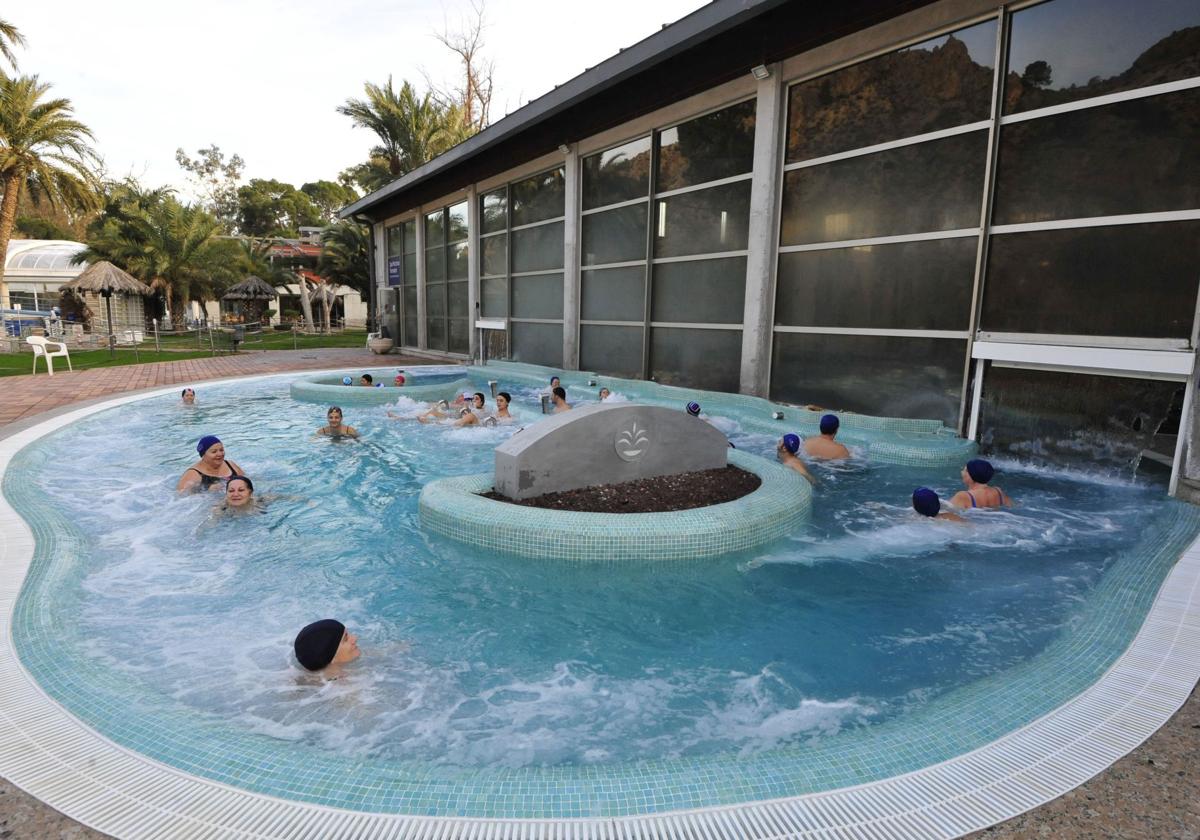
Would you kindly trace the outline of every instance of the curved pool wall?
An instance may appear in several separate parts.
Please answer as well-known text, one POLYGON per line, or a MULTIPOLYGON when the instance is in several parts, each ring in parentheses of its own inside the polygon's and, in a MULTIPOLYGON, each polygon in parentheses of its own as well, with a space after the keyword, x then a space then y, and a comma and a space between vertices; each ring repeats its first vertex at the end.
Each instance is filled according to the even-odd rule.
MULTIPOLYGON (((432 369, 429 374, 410 375, 410 383, 400 387, 391 384, 396 368, 374 368, 340 371, 302 378, 289 385, 290 396, 294 399, 328 405, 376 406, 390 404, 402 396, 420 402, 435 402, 439 400, 451 400, 461 392, 475 389, 461 366, 445 367, 439 366, 432 369), (351 376, 355 383, 364 372, 382 381, 382 387, 347 386, 342 381, 342 376, 351 376), (435 379, 439 381, 422 384, 422 379, 435 379)), ((404 368, 408 373, 412 368, 404 368)))
MULTIPOLYGON (((791 798, 898 777, 955 759, 979 767, 972 751, 983 753, 996 738, 1021 739, 1023 729, 1086 691, 1119 659, 1140 627, 1163 581, 1200 528, 1200 511, 1172 502, 1149 522, 1137 547, 1118 556, 1076 619, 1073 630, 1028 661, 945 695, 901 719, 805 745, 744 757, 727 755, 604 766, 479 770, 344 758, 225 728, 220 722, 182 713, 153 698, 134 708, 112 676, 80 654, 71 625, 55 614, 54 581, 70 572, 71 558, 85 548, 88 538, 62 516, 47 508, 21 475, 54 467, 48 448, 24 446, 68 421, 135 397, 76 412, 0 442, 0 463, 7 463, 2 488, 16 515, 3 510, 6 536, 1 610, 11 606, 11 643, 23 665, 9 675, 33 675, 40 690, 115 744, 190 774, 269 796, 377 813, 453 817, 546 819, 611 818, 791 798), (152 725, 138 712, 153 710, 152 725)), ((1157 723, 1139 735, 1111 734, 1081 754, 1087 759, 1117 743, 1130 750, 1182 702, 1196 677, 1197 560, 1192 560, 1180 585, 1160 598, 1155 610, 1170 614, 1146 645, 1185 650, 1192 658, 1182 665, 1148 665, 1140 652, 1131 666, 1139 677, 1168 677, 1174 706, 1150 697, 1157 723)), ((1007 806, 1010 815, 1061 793, 1027 794, 1007 806)), ((1121 708, 1141 695, 1122 678, 1114 690, 1121 708)), ((0 744, 0 770, 14 754, 0 744)), ((14 696, 21 686, 4 682, 4 697, 14 696)), ((992 766, 1008 778, 1024 771, 992 766)), ((954 836, 946 829, 923 836, 954 836)), ((1051 788, 1036 779, 1035 791, 1051 788)), ((966 820, 968 828, 989 824, 966 820)), ((749 836, 736 831, 718 836, 749 836)))
POLYGON ((705 415, 734 416, 745 430, 781 437, 789 431, 806 435, 819 434, 819 420, 825 413, 836 413, 840 419, 839 441, 860 449, 869 459, 883 463, 934 467, 961 466, 977 453, 977 443, 962 438, 938 420, 879 417, 839 411, 832 408, 813 411, 752 396, 671 386, 640 380, 625 379, 583 371, 559 371, 541 366, 501 361, 467 368, 475 377, 520 382, 537 387, 546 387, 550 375, 558 375, 567 391, 569 403, 573 394, 584 393, 596 399, 600 388, 605 387, 634 401, 683 409, 689 401, 698 400, 705 415), (773 419, 776 412, 782 412, 783 420, 773 419))
POLYGON ((524 557, 572 562, 641 561, 658 562, 695 560, 755 548, 789 534, 809 517, 812 501, 811 486, 797 472, 753 455, 730 449, 728 463, 758 475, 763 484, 741 499, 713 506, 673 512, 614 514, 549 510, 493 500, 479 495, 492 489, 494 476, 489 473, 443 478, 426 484, 419 497, 420 524, 434 533, 487 551, 518 552, 524 557))

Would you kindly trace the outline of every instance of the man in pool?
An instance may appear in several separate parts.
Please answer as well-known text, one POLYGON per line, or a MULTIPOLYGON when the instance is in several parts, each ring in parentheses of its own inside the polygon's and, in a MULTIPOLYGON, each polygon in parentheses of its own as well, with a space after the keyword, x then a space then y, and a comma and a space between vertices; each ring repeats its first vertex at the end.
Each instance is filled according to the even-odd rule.
POLYGON ((939 495, 932 489, 925 487, 915 489, 912 495, 912 507, 920 516, 962 523, 966 521, 962 517, 951 511, 942 511, 939 495))
MULTIPOLYGON (((552 400, 555 407, 553 413, 557 414, 565 412, 572 408, 570 404, 566 402, 566 392, 564 388, 559 385, 554 387, 552 391, 552 400)), ((557 380, 557 376, 553 379, 557 380)))
POLYGON ((807 438, 804 443, 804 450, 808 456, 824 460, 838 460, 850 457, 849 449, 835 440, 840 424, 838 417, 833 414, 825 414, 820 421, 820 436, 807 438))
POLYGON ((972 459, 966 464, 961 473, 961 478, 967 490, 957 492, 951 499, 949 504, 961 510, 976 508, 1012 507, 1012 501, 1002 490, 989 484, 995 473, 994 467, 986 459, 972 459))
POLYGON ((349 633, 342 623, 334 619, 323 619, 305 626, 297 635, 293 644, 294 653, 299 665, 312 672, 322 671, 332 665, 348 663, 358 658, 362 654, 357 645, 357 637, 349 633))
POLYGON ((182 404, 187 405, 194 405, 196 396, 193 388, 184 388, 182 391, 181 398, 182 404))
POLYGON ((361 375, 359 383, 361 386, 370 387, 374 387, 374 383, 372 375, 365 373, 361 375))
POLYGON ((317 434, 333 437, 358 437, 357 431, 354 427, 343 424, 343 412, 341 408, 337 406, 331 406, 327 412, 327 425, 318 429, 317 434))
POLYGON ((777 457, 782 464, 799 473, 815 487, 816 481, 797 454, 801 444, 799 436, 793 433, 787 433, 781 440, 777 447, 777 457))

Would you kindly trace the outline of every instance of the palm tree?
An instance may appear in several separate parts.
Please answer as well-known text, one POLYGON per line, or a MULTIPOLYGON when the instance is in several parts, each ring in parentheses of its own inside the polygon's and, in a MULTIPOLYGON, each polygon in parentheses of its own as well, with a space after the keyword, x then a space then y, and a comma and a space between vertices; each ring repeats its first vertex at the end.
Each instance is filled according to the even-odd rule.
POLYGON ((369 129, 379 138, 380 144, 371 150, 370 157, 386 160, 389 173, 393 179, 404 175, 469 137, 474 131, 458 106, 443 106, 428 92, 421 98, 410 83, 404 82, 399 92, 395 90, 390 76, 385 86, 365 83, 366 99, 349 99, 337 109, 339 113, 351 117, 355 125, 369 129))
POLYGON ((370 227, 357 217, 340 221, 325 228, 321 233, 322 253, 316 269, 328 280, 346 286, 357 291, 368 306, 368 324, 373 322, 374 305, 369 260, 370 227))
POLYGON ((16 46, 25 46, 25 40, 15 25, 0 19, 0 54, 11 66, 15 70, 18 65, 12 48, 16 46))
POLYGON ((221 221, 198 205, 182 205, 168 189, 144 190, 132 181, 113 187, 104 213, 89 233, 87 249, 78 256, 78 261, 109 260, 162 293, 174 320, 181 322, 185 303, 193 300, 204 301, 218 297, 226 285, 238 277, 239 257, 232 243, 219 237, 222 228, 221 221))
POLYGON ((72 116, 73 110, 69 99, 45 99, 50 84, 40 83, 37 76, 12 78, 0 73, 0 188, 4 191, 0 204, 0 308, 9 306, 8 288, 4 280, 4 256, 14 228, 17 210, 22 191, 27 189, 34 202, 44 199, 50 203, 86 207, 95 204, 93 165, 100 161, 90 144, 94 139, 89 129, 72 116))

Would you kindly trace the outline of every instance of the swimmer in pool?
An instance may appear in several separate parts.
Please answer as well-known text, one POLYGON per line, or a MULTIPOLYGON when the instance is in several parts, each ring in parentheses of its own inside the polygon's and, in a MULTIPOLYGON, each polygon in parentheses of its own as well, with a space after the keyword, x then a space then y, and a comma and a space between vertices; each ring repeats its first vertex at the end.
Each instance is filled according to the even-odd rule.
MULTIPOLYGON (((469 392, 463 392, 455 396, 454 400, 448 404, 443 400, 428 411, 416 417, 419 422, 424 423, 436 422, 451 417, 461 418, 464 409, 470 409, 474 404, 474 395, 469 392)), ((389 416, 398 419, 402 419, 390 412, 389 416)))
POLYGON ((961 473, 961 478, 967 490, 957 492, 951 499, 949 504, 961 510, 976 508, 1012 507, 1012 501, 1002 490, 989 484, 995 473, 994 467, 986 459, 972 459, 966 464, 961 473))
POLYGON ((231 477, 225 484, 225 498, 220 507, 220 512, 229 514, 264 513, 255 496, 253 482, 245 475, 231 477))
POLYGON ((226 479, 245 474, 234 462, 225 458, 225 449, 220 439, 212 435, 206 435, 200 439, 196 447, 200 459, 183 473, 177 484, 177 491, 221 489, 226 479))
POLYGON ((195 391, 191 388, 183 388, 181 396, 181 401, 183 405, 195 405, 195 391))
POLYGON ((403 387, 406 383, 406 379, 403 371, 401 369, 397 374, 394 379, 394 385, 397 387, 403 387))
POLYGON ((820 437, 809 437, 804 443, 804 451, 811 457, 826 460, 838 460, 850 457, 850 451, 835 439, 841 423, 835 414, 825 414, 820 421, 820 437))
POLYGON ((602 402, 611 396, 611 391, 606 387, 602 387, 599 392, 599 400, 602 402))
POLYGON ((322 671, 330 667, 350 662, 358 658, 362 654, 357 645, 357 637, 349 632, 342 623, 334 619, 324 619, 305 626, 294 639, 293 648, 297 662, 308 671, 317 672, 322 671))
POLYGON ((455 421, 454 425, 459 427, 479 424, 486 416, 485 412, 486 408, 486 400, 484 394, 480 392, 475 392, 472 396, 472 403, 470 407, 465 407, 461 410, 459 420, 455 421))
POLYGON ((813 485, 816 486, 816 481, 797 454, 800 448, 800 439, 798 435, 789 432, 780 441, 777 447, 777 457, 781 463, 799 473, 813 485))
POLYGON ((550 377, 549 383, 549 387, 546 392, 552 395, 555 388, 561 387, 561 382, 559 377, 556 375, 550 377))
POLYGON ((360 376, 359 385, 361 386, 370 387, 374 387, 374 383, 372 375, 368 374, 364 374, 360 376))
POLYGON ((912 493, 912 507, 920 516, 956 522, 965 523, 964 519, 954 512, 941 510, 940 499, 935 491, 926 487, 919 487, 912 493))
POLYGON ((511 395, 507 392, 501 391, 496 394, 496 403, 497 409, 494 416, 498 423, 509 423, 515 420, 509 409, 511 401, 511 395))
MULTIPOLYGON (((555 386, 552 391, 552 400, 555 407, 553 413, 557 414, 569 411, 572 407, 566 400, 566 390, 560 386, 555 386)), ((557 376, 553 379, 557 380, 557 376)))
POLYGON ((358 431, 353 427, 343 423, 343 410, 337 406, 331 406, 327 412, 327 425, 323 426, 317 430, 317 434, 332 437, 349 437, 354 438, 358 437, 358 431))

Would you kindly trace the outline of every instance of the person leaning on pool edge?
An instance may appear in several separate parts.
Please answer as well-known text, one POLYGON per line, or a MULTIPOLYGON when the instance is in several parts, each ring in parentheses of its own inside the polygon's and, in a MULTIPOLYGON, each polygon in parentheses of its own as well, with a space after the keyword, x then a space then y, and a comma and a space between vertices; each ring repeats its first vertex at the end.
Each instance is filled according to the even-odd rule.
POLYGON ((199 460, 185 471, 177 484, 177 491, 197 489, 208 490, 223 484, 229 478, 245 474, 234 462, 225 458, 225 449, 220 439, 212 435, 205 435, 197 444, 196 449, 200 456, 199 460))
POLYGON ((362 654, 357 645, 357 637, 349 633, 341 622, 334 619, 324 619, 308 624, 295 637, 293 648, 296 659, 302 667, 312 672, 320 671, 331 665, 347 663, 358 658, 362 654))

